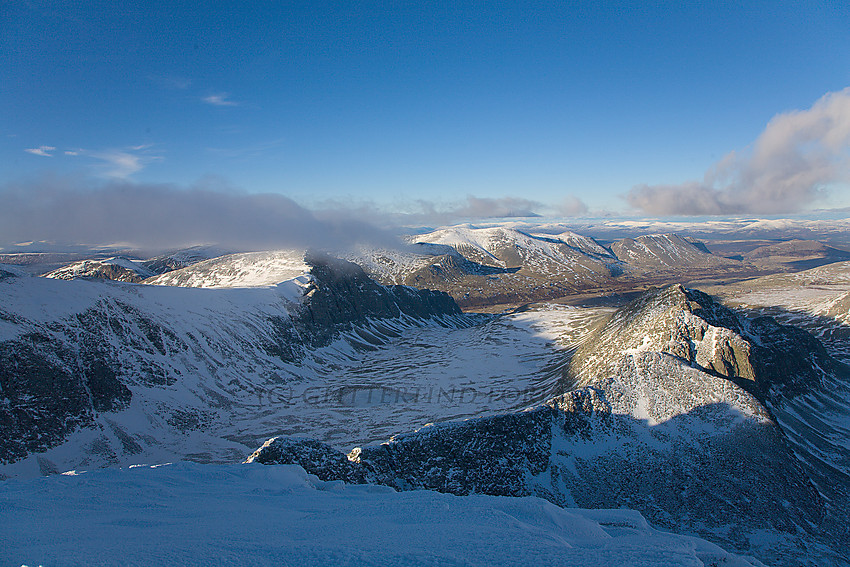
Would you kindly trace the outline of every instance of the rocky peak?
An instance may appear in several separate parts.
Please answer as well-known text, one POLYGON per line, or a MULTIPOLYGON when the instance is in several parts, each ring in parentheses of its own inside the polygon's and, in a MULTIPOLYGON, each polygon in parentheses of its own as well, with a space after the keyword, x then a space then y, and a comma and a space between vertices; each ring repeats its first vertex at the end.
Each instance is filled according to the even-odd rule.
POLYGON ((607 376, 616 373, 623 358, 636 357, 649 352, 660 353, 674 357, 711 374, 732 380, 763 401, 775 396, 800 394, 819 386, 821 374, 818 368, 829 369, 836 365, 816 338, 797 328, 778 324, 772 317, 746 318, 719 303, 705 293, 676 284, 663 288, 651 289, 633 302, 617 311, 587 338, 572 360, 570 374, 579 385, 604 384, 607 376))

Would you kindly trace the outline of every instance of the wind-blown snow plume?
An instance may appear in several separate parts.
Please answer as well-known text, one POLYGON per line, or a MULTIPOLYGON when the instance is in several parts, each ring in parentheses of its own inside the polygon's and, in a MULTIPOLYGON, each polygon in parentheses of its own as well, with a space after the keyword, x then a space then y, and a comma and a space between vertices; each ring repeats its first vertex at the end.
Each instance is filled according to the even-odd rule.
POLYGON ((387 233, 359 220, 353 215, 319 219, 316 215, 285 196, 277 194, 250 194, 220 187, 214 184, 202 184, 187 188, 164 184, 142 184, 118 180, 91 187, 82 187, 74 181, 53 178, 31 183, 8 184, 0 188, 0 244, 27 241, 47 241, 65 244, 111 245, 118 244, 148 249, 159 249, 200 244, 216 244, 239 250, 252 250, 295 247, 300 248, 313 247, 337 250, 351 245, 373 244, 391 247, 397 245, 396 239, 387 233))
POLYGON ((657 215, 680 214, 684 215, 758 213, 765 214, 798 212, 825 194, 828 185, 850 182, 850 86, 840 91, 826 94, 807 110, 786 112, 775 116, 756 140, 750 152, 730 152, 707 172, 702 182, 694 181, 676 185, 641 185, 635 187, 625 196, 629 204, 648 213, 657 215))

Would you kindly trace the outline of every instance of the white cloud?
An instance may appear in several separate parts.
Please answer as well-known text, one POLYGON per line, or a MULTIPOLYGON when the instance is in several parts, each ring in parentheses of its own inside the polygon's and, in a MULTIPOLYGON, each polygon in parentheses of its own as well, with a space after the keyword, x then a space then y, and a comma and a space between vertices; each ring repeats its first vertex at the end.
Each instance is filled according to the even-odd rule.
POLYGON ((145 144, 116 149, 92 150, 82 149, 65 151, 64 155, 86 157, 97 161, 96 170, 100 176, 115 179, 126 179, 146 166, 153 162, 160 161, 162 157, 150 151, 152 144, 145 144))
POLYGON ((36 155, 46 157, 53 157, 51 152, 57 149, 55 147, 42 145, 37 148, 28 148, 23 151, 36 155))
POLYGON ((93 152, 88 155, 103 162, 106 167, 105 176, 123 179, 142 169, 141 157, 124 151, 114 150, 104 152, 93 152))
POLYGON ((229 99, 229 93, 219 93, 217 94, 212 94, 202 98, 201 100, 206 103, 211 105, 218 106, 238 106, 238 103, 229 99))
POLYGON ((767 214, 800 212, 825 195, 828 186, 850 183, 850 87, 840 91, 826 94, 807 110, 785 112, 774 117, 755 141, 750 151, 729 153, 709 170, 702 181, 692 181, 676 185, 642 185, 633 188, 625 197, 632 206, 654 215, 744 214, 748 213, 767 214))
POLYGON ((579 216, 587 214, 589 209, 586 204, 577 197, 573 195, 568 195, 559 203, 555 207, 558 214, 567 217, 579 216))

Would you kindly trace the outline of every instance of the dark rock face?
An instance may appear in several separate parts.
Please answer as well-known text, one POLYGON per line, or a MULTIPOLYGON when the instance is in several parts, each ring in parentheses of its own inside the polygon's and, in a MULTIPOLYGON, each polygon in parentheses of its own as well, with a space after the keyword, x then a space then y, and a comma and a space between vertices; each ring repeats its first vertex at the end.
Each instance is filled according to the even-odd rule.
POLYGON ((307 472, 327 481, 334 480, 341 480, 353 484, 362 484, 371 481, 374 477, 367 468, 355 465, 342 453, 328 446, 316 441, 305 439, 278 437, 268 441, 248 458, 246 462, 254 462, 262 464, 283 464, 300 463, 307 472))
POLYGON ((19 340, 0 343, 0 425, 3 433, 0 439, 0 463, 14 462, 32 452, 44 451, 78 427, 91 425, 94 411, 116 411, 128 406, 132 396, 130 390, 119 381, 116 373, 102 353, 85 351, 79 354, 55 349, 44 336, 32 335, 19 340), (76 366, 77 372, 69 371, 76 366))
POLYGON ((428 489, 457 494, 482 493, 507 496, 521 496, 529 494, 525 481, 528 475, 535 475, 544 471, 548 465, 552 412, 546 408, 538 408, 524 413, 500 415, 485 419, 475 419, 449 425, 427 427, 414 433, 397 436, 389 443, 357 449, 351 456, 355 463, 363 463, 385 483, 400 489, 428 489))
POLYGON ((300 336, 312 347, 325 346, 342 331, 365 323, 370 319, 394 318, 404 316, 420 319, 443 315, 461 315, 461 310, 450 296, 444 292, 416 289, 404 286, 383 286, 370 279, 357 264, 315 253, 305 256, 305 261, 312 266, 311 273, 316 280, 313 288, 307 292, 303 307, 293 319, 293 323, 300 336))

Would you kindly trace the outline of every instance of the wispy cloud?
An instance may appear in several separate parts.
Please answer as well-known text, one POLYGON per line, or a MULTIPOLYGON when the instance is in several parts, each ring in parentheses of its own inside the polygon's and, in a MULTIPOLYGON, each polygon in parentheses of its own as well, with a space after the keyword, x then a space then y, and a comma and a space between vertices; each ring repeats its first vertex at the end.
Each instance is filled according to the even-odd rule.
POLYGON ((103 170, 103 174, 108 177, 124 179, 137 172, 143 168, 142 157, 125 151, 115 150, 108 150, 100 152, 88 152, 85 154, 102 162, 103 170))
POLYGON ((211 94, 202 98, 201 100, 206 103, 215 106, 237 106, 240 104, 237 102, 229 99, 230 94, 226 93, 219 93, 215 94, 211 94))
POLYGON ((676 185, 641 185, 635 187, 625 196, 630 205, 652 215, 676 215, 767 214, 800 212, 826 194, 828 186, 850 182, 850 87, 840 91, 826 94, 809 109, 779 114, 772 119, 747 152, 730 152, 706 173, 702 181, 692 181, 676 185))
POLYGON ((46 157, 54 157, 50 152, 57 150, 55 147, 42 145, 37 148, 32 148, 24 149, 24 151, 35 155, 46 157))
POLYGON ((96 163, 94 167, 95 171, 99 176, 114 179, 126 179, 150 164, 162 160, 162 156, 152 150, 153 144, 144 144, 120 148, 114 148, 98 150, 79 149, 73 150, 65 150, 64 155, 71 157, 79 157, 93 159, 96 163))

